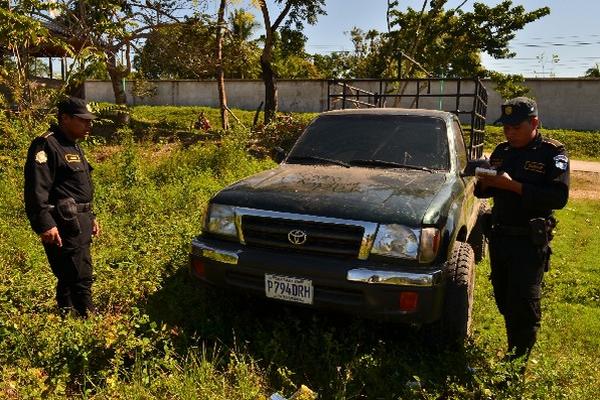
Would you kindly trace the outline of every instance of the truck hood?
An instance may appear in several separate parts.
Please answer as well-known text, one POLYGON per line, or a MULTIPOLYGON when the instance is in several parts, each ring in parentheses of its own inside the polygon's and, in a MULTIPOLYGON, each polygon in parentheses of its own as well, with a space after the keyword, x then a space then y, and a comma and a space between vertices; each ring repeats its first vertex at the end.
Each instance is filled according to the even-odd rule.
POLYGON ((391 169, 313 165, 283 164, 277 168, 260 173, 240 181, 224 189, 213 198, 212 202, 222 204, 259 209, 383 223, 396 223, 415 227, 419 226, 428 207, 447 179, 446 173, 430 173, 425 171, 398 169, 391 169))

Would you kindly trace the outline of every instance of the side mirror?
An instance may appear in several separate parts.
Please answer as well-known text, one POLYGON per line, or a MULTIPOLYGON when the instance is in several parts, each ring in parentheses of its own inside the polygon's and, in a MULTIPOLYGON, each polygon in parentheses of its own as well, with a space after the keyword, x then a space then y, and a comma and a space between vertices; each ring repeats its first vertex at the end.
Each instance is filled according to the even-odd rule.
POLYGON ((273 152, 272 156, 273 160, 279 164, 280 163, 285 159, 287 155, 283 148, 279 147, 275 147, 273 150, 273 152))

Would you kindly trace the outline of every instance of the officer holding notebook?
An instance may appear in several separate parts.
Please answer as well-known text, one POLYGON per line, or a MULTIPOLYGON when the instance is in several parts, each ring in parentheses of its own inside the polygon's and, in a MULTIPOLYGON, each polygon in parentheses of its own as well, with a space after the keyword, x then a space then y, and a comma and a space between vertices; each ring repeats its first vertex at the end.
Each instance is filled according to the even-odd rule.
POLYGON ((563 208, 567 204, 569 189, 569 162, 564 146, 558 141, 542 137, 538 130, 539 124, 537 103, 530 98, 517 97, 502 104, 502 116, 495 122, 503 124, 506 141, 496 147, 490 157, 490 163, 494 173, 479 173, 475 195, 482 198, 493 197, 493 207, 489 225, 489 239, 491 270, 491 280, 498 309, 504 318, 507 332, 509 359, 520 358, 526 361, 535 342, 541 319, 541 288, 544 272, 548 269, 551 252, 550 242, 556 221, 552 211, 563 208))

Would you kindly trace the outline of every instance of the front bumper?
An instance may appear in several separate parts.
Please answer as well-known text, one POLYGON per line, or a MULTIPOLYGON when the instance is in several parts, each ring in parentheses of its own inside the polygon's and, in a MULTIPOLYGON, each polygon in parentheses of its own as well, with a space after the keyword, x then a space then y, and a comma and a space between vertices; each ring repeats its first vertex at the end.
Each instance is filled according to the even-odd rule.
POLYGON ((345 259, 286 252, 279 250, 246 246, 238 243, 199 237, 192 241, 190 256, 192 275, 206 283, 222 287, 239 289, 265 297, 265 273, 307 279, 311 279, 314 289, 313 306, 317 308, 338 310, 370 318, 414 324, 429 323, 441 318, 445 281, 442 269, 438 268, 417 271, 411 270, 392 270, 367 260, 345 259), (401 292, 412 292, 418 294, 418 300, 415 308, 409 311, 401 310, 399 300, 401 292), (202 265, 198 271, 197 265, 202 265))

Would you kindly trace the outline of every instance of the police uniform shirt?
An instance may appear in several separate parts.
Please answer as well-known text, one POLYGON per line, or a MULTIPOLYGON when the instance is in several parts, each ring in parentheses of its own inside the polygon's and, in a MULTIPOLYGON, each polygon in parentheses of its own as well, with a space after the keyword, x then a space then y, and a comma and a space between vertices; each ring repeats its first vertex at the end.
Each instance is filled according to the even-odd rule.
POLYGON ((551 215, 553 209, 560 209, 567 203, 569 188, 569 162, 564 146, 556 140, 543 138, 539 133, 525 148, 513 148, 506 142, 499 144, 490 156, 490 164, 500 173, 505 172, 514 180, 522 184, 522 194, 495 188, 487 188, 484 192, 478 184, 476 192, 477 197, 494 197, 493 221, 498 224, 516 226, 525 226, 530 219, 538 217, 547 217, 551 215))
POLYGON ((76 203, 88 203, 92 201, 93 189, 90 175, 92 168, 85 158, 83 152, 77 143, 71 140, 56 126, 52 126, 48 132, 34 140, 29 149, 25 167, 25 208, 32 227, 36 233, 41 234, 57 225, 50 211, 57 200, 72 197, 76 203))

